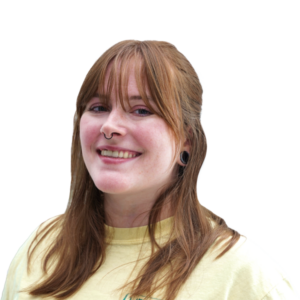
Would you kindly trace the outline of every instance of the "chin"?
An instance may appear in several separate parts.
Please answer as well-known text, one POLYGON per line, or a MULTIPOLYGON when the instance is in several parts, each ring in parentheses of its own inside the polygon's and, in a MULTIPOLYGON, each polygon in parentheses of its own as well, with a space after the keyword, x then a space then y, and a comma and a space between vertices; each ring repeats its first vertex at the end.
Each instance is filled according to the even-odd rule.
POLYGON ((121 184, 119 181, 118 183, 114 180, 109 180, 105 179, 107 180, 102 180, 94 181, 95 184, 98 189, 104 193, 111 194, 116 194, 125 193, 128 191, 129 187, 127 184, 121 184))

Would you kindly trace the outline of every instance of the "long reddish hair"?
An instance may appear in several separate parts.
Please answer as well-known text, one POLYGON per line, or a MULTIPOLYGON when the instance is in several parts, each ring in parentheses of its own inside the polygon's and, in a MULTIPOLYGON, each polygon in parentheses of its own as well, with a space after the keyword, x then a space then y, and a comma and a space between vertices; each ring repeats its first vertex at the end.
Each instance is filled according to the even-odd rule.
POLYGON ((228 227, 224 220, 214 214, 199 203, 197 195, 197 179, 207 151, 206 138, 200 120, 202 101, 202 88, 197 75, 190 63, 173 45, 166 42, 127 40, 119 43, 110 48, 97 60, 88 73, 82 85, 77 100, 72 143, 70 197, 66 212, 45 226, 38 233, 28 251, 28 272, 34 251, 42 241, 52 232, 57 232, 53 241, 43 259, 43 271, 48 273, 44 280, 28 289, 31 295, 53 296, 59 299, 64 299, 75 293, 101 266, 105 260, 106 247, 105 236, 105 215, 102 192, 98 190, 88 172, 83 160, 79 134, 79 122, 88 102, 97 91, 105 89, 109 99, 110 93, 117 91, 119 100, 124 110, 124 101, 129 101, 126 89, 128 78, 128 68, 134 60, 136 79, 139 91, 147 106, 152 109, 145 92, 149 91, 158 109, 157 114, 165 120, 176 141, 175 159, 180 152, 182 138, 188 138, 191 144, 190 158, 186 167, 177 165, 178 175, 171 184, 160 193, 149 215, 148 227, 152 248, 151 256, 140 271, 138 275, 130 284, 132 298, 142 294, 149 297, 158 291, 164 290, 164 299, 169 300, 174 299, 210 246, 224 242, 225 244, 216 259, 220 257, 238 241, 240 234, 228 227), (155 238, 156 224, 159 218, 165 199, 170 199, 174 215, 173 235, 165 245, 159 245, 155 238), (109 64, 111 69, 107 86, 103 86, 109 64), (53 259, 57 262, 49 275, 49 268, 53 259), (163 280, 159 280, 159 274, 164 274, 163 280))

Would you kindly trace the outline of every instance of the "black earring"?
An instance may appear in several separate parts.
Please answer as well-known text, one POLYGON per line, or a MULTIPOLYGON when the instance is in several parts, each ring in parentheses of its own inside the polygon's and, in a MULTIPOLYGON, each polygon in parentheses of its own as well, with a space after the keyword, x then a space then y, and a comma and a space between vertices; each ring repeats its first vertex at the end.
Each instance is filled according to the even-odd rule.
POLYGON ((186 165, 188 163, 189 157, 189 153, 186 151, 184 151, 180 153, 180 159, 182 163, 186 165))

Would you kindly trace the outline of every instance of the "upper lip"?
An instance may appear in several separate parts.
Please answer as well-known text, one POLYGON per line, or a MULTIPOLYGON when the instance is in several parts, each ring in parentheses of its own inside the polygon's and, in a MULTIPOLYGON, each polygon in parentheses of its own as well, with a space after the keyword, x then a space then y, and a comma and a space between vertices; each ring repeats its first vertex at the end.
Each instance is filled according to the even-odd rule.
POLYGON ((132 152, 140 154, 142 153, 136 151, 120 147, 115 146, 103 145, 104 146, 100 146, 96 149, 101 151, 104 150, 119 151, 125 151, 123 152, 129 151, 127 152, 132 152))

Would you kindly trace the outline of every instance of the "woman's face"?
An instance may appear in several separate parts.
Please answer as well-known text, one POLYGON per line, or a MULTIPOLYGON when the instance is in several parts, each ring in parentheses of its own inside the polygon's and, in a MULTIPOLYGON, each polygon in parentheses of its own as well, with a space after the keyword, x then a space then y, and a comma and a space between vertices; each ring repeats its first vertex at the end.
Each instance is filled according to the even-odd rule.
MULTIPOLYGON (((124 111, 113 92, 107 107, 102 103, 101 95, 96 95, 89 101, 80 121, 80 138, 84 162, 97 188, 106 194, 131 195, 145 193, 144 195, 155 194, 160 187, 169 183, 173 176, 176 176, 177 167, 175 168, 176 163, 182 164, 178 158, 177 162, 172 161, 175 149, 174 139, 169 132, 166 122, 159 116, 150 112, 141 98, 139 94, 133 70, 129 74, 128 92, 131 108, 127 106, 126 101, 124 101, 126 109, 124 111), (123 150, 123 158, 103 156, 102 149, 123 150), (137 154, 137 157, 128 158, 124 158, 125 152, 137 154), (107 141, 103 133, 109 138, 113 132, 113 137, 107 141)), ((157 109, 153 101, 151 103, 153 108, 157 109)), ((114 155, 121 154, 118 150, 114 155)))

